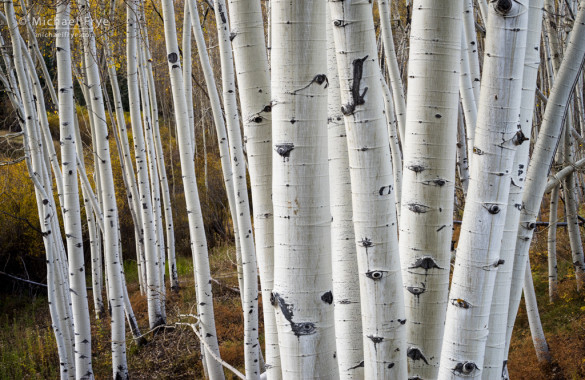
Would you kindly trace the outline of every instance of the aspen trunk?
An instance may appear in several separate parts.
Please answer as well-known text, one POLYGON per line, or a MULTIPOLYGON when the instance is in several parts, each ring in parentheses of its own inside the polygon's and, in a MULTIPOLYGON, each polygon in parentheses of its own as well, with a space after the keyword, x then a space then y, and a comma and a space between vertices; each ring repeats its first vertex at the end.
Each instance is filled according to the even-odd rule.
POLYGON ((330 230, 326 127, 327 118, 326 107, 327 100, 325 2, 273 0, 271 5, 272 29, 272 71, 271 84, 273 123, 272 136, 273 156, 274 258, 274 285, 272 300, 275 308, 283 379, 333 379, 338 376, 334 355, 335 347, 331 281, 330 230))
POLYGON ((347 138, 352 192, 352 205, 360 287, 364 358, 364 379, 393 378, 402 379, 407 377, 406 348, 406 322, 398 250, 397 225, 392 167, 380 80, 380 74, 378 65, 371 4, 366 2, 339 2, 329 1, 333 26, 342 101, 341 111, 344 116, 347 138))
POLYGON ((406 133, 403 140, 404 152, 403 196, 400 224, 400 250, 406 311, 407 349, 409 376, 427 379, 436 378, 438 374, 449 284, 452 230, 452 225, 459 95, 459 73, 453 68, 458 66, 461 54, 462 12, 460 1, 436 1, 416 0, 413 4, 412 30, 410 38, 409 71, 409 90, 407 98, 406 133))
POLYGON ((496 275, 499 266, 503 264, 499 258, 505 224, 515 150, 524 140, 522 133, 517 128, 521 100, 528 11, 527 1, 511 2, 502 0, 490 3, 489 10, 484 66, 473 150, 474 156, 471 160, 469 186, 448 302, 446 323, 438 379, 481 378, 482 374, 490 311, 496 275))

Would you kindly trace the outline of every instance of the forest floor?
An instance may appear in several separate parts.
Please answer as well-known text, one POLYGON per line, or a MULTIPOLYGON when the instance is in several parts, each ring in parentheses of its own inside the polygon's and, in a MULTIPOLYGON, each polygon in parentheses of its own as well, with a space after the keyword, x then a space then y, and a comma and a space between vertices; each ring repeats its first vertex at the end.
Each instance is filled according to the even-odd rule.
MULTIPOLYGON (((532 253, 533 274, 544 328, 554 361, 554 365, 539 365, 535 355, 525 311, 522 305, 516 325, 509 360, 510 378, 514 380, 529 379, 585 379, 585 292, 576 292, 574 276, 570 274, 570 250, 559 243, 559 299, 553 304, 548 303, 546 251, 539 252, 538 247, 546 244, 546 229, 537 234, 537 248, 532 253)), ((167 291, 167 327, 154 332, 148 330, 147 300, 139 292, 135 261, 127 261, 125 267, 131 301, 140 326, 148 344, 139 346, 129 337, 127 347, 128 366, 131 379, 203 379, 200 357, 199 341, 189 326, 176 324, 194 322, 183 315, 194 313, 196 303, 191 258, 179 257, 178 266, 181 287, 178 293, 167 291)), ((21 288, 18 295, 0 296, 0 379, 57 379, 59 374, 57 351, 51 328, 45 292, 41 288, 21 288)), ((224 360, 243 371, 243 320, 239 294, 229 288, 237 288, 237 281, 234 249, 229 246, 212 250, 211 257, 212 277, 221 284, 213 284, 215 312, 221 355, 224 360)), ((93 367, 96 379, 111 379, 111 362, 109 336, 109 318, 98 320, 92 317, 93 343, 93 367)), ((559 242, 566 240, 563 231, 559 231, 559 242)), ((233 378, 226 371, 226 379, 233 378)), ((92 301, 89 312, 93 313, 92 301)))

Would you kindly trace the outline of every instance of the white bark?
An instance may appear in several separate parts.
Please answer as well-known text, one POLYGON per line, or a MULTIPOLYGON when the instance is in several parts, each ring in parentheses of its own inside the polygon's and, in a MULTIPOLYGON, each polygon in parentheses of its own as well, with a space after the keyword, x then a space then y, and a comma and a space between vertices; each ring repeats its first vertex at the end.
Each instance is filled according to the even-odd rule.
POLYGON ((536 81, 540 60, 540 43, 542 11, 542 0, 531 0, 528 12, 528 25, 524 63, 524 72, 522 82, 522 88, 519 123, 521 134, 515 156, 511 174, 511 185, 507 207, 504 231, 499 259, 501 263, 498 267, 493 294, 488 327, 489 333, 487 340, 482 378, 487 380, 501 377, 507 362, 505 352, 507 321, 509 302, 509 292, 514 264, 515 246, 515 239, 518 229, 526 172, 528 164, 530 144, 526 141, 522 143, 523 138, 528 140, 531 135, 532 127, 536 81))
POLYGON ((530 265, 529 258, 528 259, 525 275, 523 288, 527 314, 532 338, 536 353, 537 358, 539 362, 546 362, 551 363, 552 359, 542 326, 538 309, 530 265))
POLYGON ((48 289, 51 315, 53 328, 57 342, 59 353, 61 379, 74 378, 75 374, 75 360, 72 350, 72 329, 71 322, 68 318, 70 311, 69 306, 63 294, 64 287, 58 261, 58 245, 55 239, 61 239, 60 232, 55 223, 56 216, 54 202, 52 198, 52 189, 46 187, 47 181, 43 168, 42 145, 39 134, 36 130, 38 121, 34 108, 33 94, 25 69, 25 63, 22 55, 21 41, 12 1, 6 1, 4 5, 6 13, 6 20, 10 33, 12 43, 14 62, 14 70, 18 79, 18 83, 20 95, 15 97, 21 102, 23 120, 22 124, 26 151, 25 156, 28 170, 35 187, 39 217, 42 227, 47 259, 48 289))
POLYGON ((386 378, 402 379, 407 377, 406 348, 406 322, 398 251, 397 226, 393 178, 382 94, 379 83, 380 77, 371 7, 368 2, 337 2, 329 1, 334 34, 340 83, 342 107, 346 128, 352 189, 353 214, 360 286, 364 357, 364 375, 365 379, 386 378))
POLYGON ((404 139, 404 155, 403 194, 400 224, 400 249, 406 313, 407 349, 409 376, 430 379, 436 378, 438 374, 449 284, 456 155, 457 127, 459 112, 459 73, 456 69, 460 60, 462 26, 460 1, 441 1, 415 0, 413 4, 412 28, 410 42, 406 127, 404 139))
POLYGON ((559 197, 559 186, 555 186, 552 190, 550 194, 549 222, 547 238, 548 266, 549 302, 554 303, 558 298, 558 284, 557 261, 557 253, 556 249, 557 235, 558 205, 559 197))
POLYGON ((390 0, 378 0, 378 6, 380 14, 381 35, 383 40, 384 54, 390 76, 390 79, 399 133, 402 140, 405 138, 406 108, 405 96, 401 77, 395 50, 393 36, 392 37, 391 19, 390 0))
POLYGON ((341 108, 341 102, 337 61, 333 36, 333 24, 329 21, 327 25, 327 52, 328 68, 327 75, 329 83, 328 90, 328 143, 330 208, 332 217, 331 228, 331 246, 333 293, 337 363, 340 379, 362 379, 364 375, 364 367, 359 365, 364 361, 362 337, 360 295, 357 259, 352 213, 351 184, 347 143, 347 136, 341 108))
MULTIPOLYGON (((179 59, 179 52, 176 32, 174 7, 171 0, 163 0, 162 4, 168 65, 171 79, 171 83, 180 152, 181 168, 183 179, 195 273, 195 278, 201 334, 212 351, 219 357, 219 349, 215 325, 207 243, 204 229, 194 168, 192 144, 190 140, 188 117, 181 67, 179 59)), ((210 380, 224 379, 223 371, 221 365, 213 359, 211 355, 205 355, 210 380)))
MULTIPOLYGON (((243 286, 241 290, 244 319, 244 350, 246 379, 255 379, 260 375, 259 358, 260 347, 258 340, 258 280, 256 256, 248 197, 245 161, 241 136, 236 94, 236 88, 233 57, 230 41, 231 37, 227 11, 224 0, 214 0, 215 13, 220 53, 224 109, 228 133, 235 196, 238 229, 241 248, 242 262, 243 286)), ((243 86, 249 85, 249 82, 243 82, 243 86)))
POLYGON ((250 178, 254 216, 254 227, 256 246, 256 251, 260 273, 263 306, 266 354, 266 371, 269 379, 281 379, 278 339, 274 309, 270 305, 270 295, 272 291, 274 278, 273 272, 274 262, 272 187, 272 162, 270 76, 268 65, 260 1, 229 0, 229 9, 233 51, 240 96, 241 109, 250 178))
POLYGON ((105 223, 104 243, 107 278, 109 290, 108 295, 111 308, 112 358, 113 376, 123 379, 128 378, 125 345, 125 331, 122 280, 123 272, 118 243, 119 239, 118 215, 110 156, 107 125, 102 93, 102 88, 97 63, 97 55, 95 37, 93 33, 93 24, 87 0, 81 0, 78 4, 82 20, 81 24, 84 47, 84 59, 89 96, 93 112, 91 113, 95 128, 95 136, 94 145, 97 152, 96 167, 99 172, 105 223))
POLYGON ((70 18, 70 4, 65 2, 57 5, 56 24, 57 67, 58 71, 60 140, 63 180, 63 216, 67 245, 72 306, 74 326, 75 348, 76 378, 83 379, 93 379, 91 340, 91 333, 85 275, 83 243, 77 174, 77 167, 76 138, 74 130, 74 117, 75 107, 73 99, 73 87, 70 36, 69 28, 70 18))
POLYGON ((130 1, 127 5, 127 69, 129 105, 138 181, 139 197, 139 202, 144 239, 147 279, 147 293, 149 324, 151 329, 165 323, 161 311, 160 299, 161 295, 160 284, 160 266, 158 250, 156 244, 157 240, 157 231, 154 218, 154 213, 149 179, 147 153, 140 113, 140 97, 138 85, 138 64, 136 2, 130 1))
POLYGON ((337 377, 337 366, 334 358, 335 344, 331 285, 330 226, 327 155, 326 104, 327 100, 325 2, 273 0, 271 5, 272 49, 271 56, 272 66, 271 91, 273 102, 273 157, 274 257, 274 287, 272 299, 275 308, 283 379, 333 379, 337 377))
MULTIPOLYGON (((146 72, 151 115, 151 120, 153 124, 153 129, 155 146, 156 160, 161 188, 164 213, 166 236, 166 244, 169 266, 169 275, 171 282, 171 289, 178 290, 179 285, 176 261, 175 248, 174 226, 172 212, 169 187, 165 164, 159 125, 158 118, 158 109, 156 91, 152 66, 153 60, 151 56, 147 31, 146 27, 141 28, 142 34, 143 51, 146 56, 146 72)), ((140 12, 141 18, 144 19, 144 13, 140 12)))
POLYGON ((444 338, 438 379, 481 378, 482 374, 490 311, 497 269, 502 264, 499 259, 505 223, 514 157, 516 146, 522 143, 523 137, 517 128, 520 107, 528 14, 528 1, 511 2, 502 0, 490 3, 488 21, 482 85, 473 151, 474 155, 470 167, 470 180, 467 199, 462 223, 448 304, 444 338))
POLYGON ((533 152, 526 179, 526 183, 522 201, 523 207, 521 214, 516 243, 514 269, 510 294, 510 305, 508 313, 506 353, 508 351, 514 323, 519 306, 526 265, 526 261, 535 226, 536 220, 546 185, 548 173, 560 135, 566 112, 569 99, 581 69, 585 55, 585 6, 581 6, 575 22, 567 48, 549 97, 542 124, 533 152))

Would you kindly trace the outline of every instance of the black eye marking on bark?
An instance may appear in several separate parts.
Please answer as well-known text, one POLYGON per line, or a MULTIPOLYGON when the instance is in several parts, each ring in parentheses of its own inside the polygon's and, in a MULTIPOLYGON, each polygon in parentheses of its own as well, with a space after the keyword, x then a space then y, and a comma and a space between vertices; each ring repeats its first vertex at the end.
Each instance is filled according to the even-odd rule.
POLYGON ((381 343, 384 339, 383 337, 379 337, 371 335, 366 336, 375 344, 381 343))
POLYGON ((473 153, 478 155, 482 155, 485 153, 482 150, 474 146, 473 149, 473 153))
POLYGON ((351 91, 352 97, 352 102, 341 107, 341 111, 343 115, 348 116, 353 114, 356 106, 365 104, 365 100, 364 97, 369 87, 365 87, 362 93, 360 95, 360 83, 362 79, 363 73, 363 66, 365 61, 368 57, 368 55, 364 56, 366 57, 360 59, 356 59, 352 62, 353 66, 353 79, 351 91))
POLYGON ((393 186, 391 185, 387 185, 389 186, 382 186, 379 191, 379 195, 381 196, 386 195, 390 195, 393 189, 393 186))
POLYGON ((425 168, 421 165, 408 165, 407 168, 408 169, 415 172, 415 173, 419 173, 425 170, 425 168))
POLYGON ((316 328, 315 324, 311 322, 307 322, 295 323, 292 319, 294 315, 293 312, 293 304, 287 304, 281 296, 276 292, 271 293, 271 303, 274 298, 274 306, 278 305, 282 314, 285 318, 291 325, 291 328, 294 334, 298 337, 305 335, 311 335, 316 332, 316 328))
POLYGON ((454 369, 453 368, 453 373, 461 375, 469 375, 471 374, 478 369, 478 366, 473 362, 466 361, 466 362, 461 363, 457 363, 454 369))
POLYGON ((499 206, 495 204, 487 204, 483 206, 488 210, 489 213, 494 215, 499 213, 501 210, 499 206))
POLYGON ((389 363, 387 367, 389 369, 393 368, 395 365, 395 363, 389 363))
POLYGON ((360 242, 361 246, 362 246, 366 248, 372 247, 374 245, 371 240, 372 239, 365 237, 367 238, 363 238, 360 242))
POLYGON ((324 74, 318 74, 313 77, 313 78, 310 83, 303 87, 294 91, 290 92, 290 94, 295 95, 299 92, 306 89, 314 83, 321 85, 325 83, 324 89, 325 88, 329 87, 329 82, 327 76, 324 74))
POLYGON ((321 300, 326 303, 331 304, 332 304, 333 300, 333 296, 331 291, 328 291, 321 296, 321 300))
POLYGON ((233 32, 231 32, 229 37, 230 41, 233 41, 237 35, 237 33, 233 32))
POLYGON ((388 272, 386 271, 382 271, 378 270, 376 271, 370 271, 366 272, 366 277, 367 277, 373 280, 377 280, 381 279, 384 275, 385 272, 388 272))
POLYGON ((417 297, 424 293, 426 291, 425 284, 423 283, 421 283, 422 287, 414 286, 409 286, 405 288, 412 294, 417 297))
POLYGON ((177 53, 173 52, 168 55, 168 61, 173 64, 177 62, 178 58, 178 57, 177 53))
POLYGON ((425 364, 429 364, 426 358, 420 349, 416 347, 409 347, 407 350, 407 357, 413 360, 414 361, 418 360, 422 360, 425 364))
POLYGON ((410 203, 412 204, 408 204, 408 209, 413 212, 419 214, 425 213, 429 211, 430 209, 430 207, 420 204, 414 203, 410 203))
POLYGON ((503 15, 507 14, 512 8, 513 4, 512 0, 496 0, 495 9, 497 12, 503 15))
POLYGON ((464 309, 468 309, 472 307, 472 305, 468 302, 462 299, 458 298, 456 299, 452 299, 451 302, 453 305, 464 309))
POLYGON ((333 24, 334 26, 339 27, 344 27, 349 24, 349 23, 344 20, 338 19, 333 22, 333 24))
POLYGON ((425 257, 422 257, 417 259, 413 265, 409 267, 409 269, 422 268, 426 270, 437 268, 435 269, 444 269, 438 266, 438 265, 432 257, 428 256, 425 257))
POLYGON ((522 131, 523 130, 518 130, 516 134, 514 136, 512 140, 514 145, 518 146, 522 144, 525 141, 529 140, 524 134, 522 131))
POLYGON ((281 144, 277 144, 275 150, 286 162, 290 156, 290 152, 294 149, 294 144, 292 143, 285 143, 281 144))

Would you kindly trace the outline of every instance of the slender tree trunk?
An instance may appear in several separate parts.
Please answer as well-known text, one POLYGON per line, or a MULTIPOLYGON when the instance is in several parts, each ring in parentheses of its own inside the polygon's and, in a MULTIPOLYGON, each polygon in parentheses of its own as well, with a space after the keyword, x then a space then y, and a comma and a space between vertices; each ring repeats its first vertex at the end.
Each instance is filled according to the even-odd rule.
POLYGON ((542 326, 539 314, 536 296, 532 276, 529 259, 528 259, 523 288, 527 314, 532 338, 536 353, 537 358, 539 362, 544 362, 551 363, 552 359, 542 326))
POLYGON ((560 135, 570 97, 582 68, 585 52, 585 6, 581 6, 575 22, 567 48, 549 97, 539 135, 535 145, 526 178, 526 183, 522 201, 523 207, 521 212, 520 223, 516 242, 514 268, 510 293, 510 305, 508 313, 507 334, 506 338, 508 351, 513 328, 519 306, 526 265, 526 260, 536 224, 536 220, 540 207, 546 186, 548 173, 560 135))
MULTIPOLYGON (((211 285, 208 252, 194 168, 192 143, 190 139, 188 117, 181 66, 179 59, 179 52, 176 32, 174 7, 171 0, 163 0, 162 4, 168 65, 170 74, 180 153, 181 167, 186 201, 190 235, 195 272, 196 293, 199 304, 198 309, 201 335, 214 353, 219 357, 219 349, 215 327, 212 292, 211 285)), ((220 364, 209 355, 205 355, 206 363, 210 379, 215 380, 224 378, 223 370, 220 364)))
POLYGON ((554 303, 558 298, 558 284, 557 261, 557 253, 556 249, 557 237, 558 203, 559 199, 559 186, 555 186, 550 194, 549 222, 547 239, 548 255, 548 273, 549 295, 549 302, 554 303))
MULTIPOLYGON (((231 35, 227 11, 224 0, 214 0, 215 13, 220 52, 224 109, 228 133, 232 169, 234 178, 233 184, 235 193, 237 220, 239 235, 240 244, 242 249, 241 253, 243 282, 241 287, 242 303, 244 318, 244 351, 246 375, 247 379, 255 379, 260 375, 259 360, 260 347, 258 340, 258 279, 255 248, 247 189, 246 168, 241 136, 236 94, 236 79, 234 71, 234 64, 230 40, 237 38, 237 31, 235 38, 231 35)), ((244 81, 243 86, 250 83, 244 81)))
POLYGON ((125 345, 125 331, 122 282, 123 271, 118 244, 119 238, 119 223, 111 163, 106 118, 102 94, 102 88, 97 63, 97 54, 93 24, 87 0, 82 0, 77 4, 81 12, 84 49, 84 61, 87 74, 88 90, 93 112, 92 116, 95 127, 95 137, 94 144, 99 157, 95 162, 99 172, 105 223, 104 244, 109 291, 108 293, 111 310, 112 352, 113 378, 128 379, 125 345))
POLYGON ((83 238, 81 228, 81 214, 78 189, 76 147, 77 142, 74 129, 74 115, 75 107, 73 99, 73 84, 71 62, 71 51, 69 27, 70 23, 70 6, 68 2, 57 4, 56 23, 57 66, 58 72, 60 140, 63 180, 64 213, 63 217, 66 237, 69 262, 69 276, 70 280, 75 342, 76 379, 93 379, 91 340, 91 333, 85 275, 85 268, 83 246, 83 238))
POLYGON ((404 141, 405 135, 406 113, 406 108, 405 95, 395 50, 394 41, 392 34, 391 19, 390 0, 378 0, 378 6, 380 14, 381 35, 383 40, 384 48, 384 54, 390 76, 390 80, 392 91, 397 122, 401 140, 404 141))
POLYGON ((487 339, 482 378, 487 380, 499 377, 506 371, 507 356, 505 348, 506 344, 506 329, 509 300, 509 290, 512 279, 514 260, 515 236, 517 236, 526 171, 528 165, 530 144, 521 140, 528 140, 531 135, 533 121, 536 80, 540 59, 540 43, 542 11, 542 0, 531 0, 528 12, 528 27, 524 60, 524 72, 522 80, 522 88, 519 124, 520 128, 517 143, 521 143, 517 147, 511 174, 511 183, 501 248, 499 256, 500 265, 498 265, 488 325, 489 335, 487 339))
POLYGON ((147 279, 147 293, 149 324, 151 329, 165 323, 161 311, 160 298, 161 294, 160 287, 160 265, 158 251, 156 244, 157 236, 149 179, 147 154, 142 124, 140 114, 140 97, 138 83, 137 18, 136 20, 137 9, 135 1, 131 1, 127 5, 127 68, 129 103, 133 140, 138 177, 138 185, 140 201, 140 208, 144 238, 147 279))
POLYGON ((339 2, 329 1, 334 34, 341 93, 342 106, 341 111, 344 115, 347 138, 352 191, 353 216, 360 286, 364 357, 364 379, 390 378, 402 379, 407 377, 406 348, 406 322, 398 250, 397 225, 392 167, 380 80, 380 73, 377 58, 371 4, 366 2, 339 2))
MULTIPOLYGON (((364 359, 362 338, 360 294, 357 258, 352 212, 351 183, 349 168, 349 162, 345 124, 341 110, 341 102, 338 71, 332 22, 328 21, 327 26, 328 92, 328 143, 330 208, 332 217, 331 228, 331 242, 333 293, 337 363, 340 379, 362 379, 364 375, 364 368, 360 365, 364 359)), ((327 12, 327 20, 331 20, 329 12, 327 12)))

